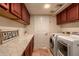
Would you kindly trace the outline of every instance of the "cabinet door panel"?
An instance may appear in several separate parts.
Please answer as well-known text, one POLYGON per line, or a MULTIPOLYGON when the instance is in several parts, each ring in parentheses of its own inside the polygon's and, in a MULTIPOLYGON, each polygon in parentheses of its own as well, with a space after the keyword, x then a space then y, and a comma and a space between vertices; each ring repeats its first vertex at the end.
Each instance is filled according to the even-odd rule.
POLYGON ((33 37, 26 48, 22 55, 25 56, 32 56, 33 49, 34 47, 34 37, 33 37))
POLYGON ((27 20, 26 9, 24 5, 22 5, 22 20, 26 22, 24 23, 27 23, 27 20))
POLYGON ((66 11, 67 10, 65 10, 61 12, 61 20, 62 24, 66 23, 67 22, 66 11))
POLYGON ((32 42, 32 51, 33 53, 34 45, 34 37, 33 35, 32 42))
POLYGON ((61 24, 61 17, 60 13, 56 15, 58 16, 56 17, 57 19, 57 23, 58 25, 61 24))
POLYGON ((76 21, 78 18, 78 4, 74 4, 70 5, 67 9, 67 18, 69 22, 74 21, 76 21))
POLYGON ((29 26, 30 22, 30 15, 27 9, 26 10, 27 15, 26 13, 27 17, 27 23, 29 26))
POLYGON ((29 51, 29 45, 28 45, 25 50, 25 56, 29 56, 30 49, 29 51))
POLYGON ((11 4, 7 3, 0 3, 0 6, 5 9, 8 10, 9 10, 9 5, 11 4))
POLYGON ((31 56, 32 54, 32 40, 31 40, 25 51, 25 56, 31 56))
POLYGON ((18 17, 21 18, 21 3, 11 3, 11 12, 18 17))
POLYGON ((32 39, 29 45, 29 51, 30 49, 29 53, 30 57, 32 54, 32 39))
POLYGON ((30 22, 30 15, 27 9, 23 3, 22 8, 22 20, 25 21, 26 24, 29 24, 30 22))

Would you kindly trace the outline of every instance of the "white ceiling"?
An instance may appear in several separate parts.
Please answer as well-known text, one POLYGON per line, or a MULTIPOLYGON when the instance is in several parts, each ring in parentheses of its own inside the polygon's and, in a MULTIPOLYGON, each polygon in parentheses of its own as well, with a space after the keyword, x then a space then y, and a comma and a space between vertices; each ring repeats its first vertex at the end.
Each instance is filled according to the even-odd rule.
POLYGON ((60 4, 60 3, 50 3, 51 7, 47 9, 44 8, 45 3, 27 3, 25 5, 27 6, 27 8, 30 14, 32 15, 52 15, 58 13, 59 11, 57 10, 65 8, 66 5, 70 5, 70 4, 63 3, 63 6, 60 7, 56 5, 60 4), (53 11, 52 13, 51 11, 53 11), (63 6, 64 6, 64 7, 63 6), (62 7, 63 7, 63 8, 62 7))

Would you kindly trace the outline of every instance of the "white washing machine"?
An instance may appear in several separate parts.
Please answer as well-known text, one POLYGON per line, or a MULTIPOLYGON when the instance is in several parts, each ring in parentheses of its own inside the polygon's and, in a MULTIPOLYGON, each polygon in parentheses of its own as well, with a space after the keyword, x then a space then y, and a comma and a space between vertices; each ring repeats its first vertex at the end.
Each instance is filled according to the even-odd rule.
POLYGON ((53 33, 50 38, 50 49, 54 56, 57 56, 57 37, 58 35, 62 35, 62 33, 53 33), (51 41, 51 39, 52 39, 52 40, 51 41))
POLYGON ((58 49, 57 52, 58 50, 57 55, 60 56, 79 56, 79 35, 73 35, 67 36, 63 36, 59 35, 61 36, 57 36, 57 42, 59 43, 58 45, 58 49), (63 50, 62 51, 62 49, 63 49, 63 50))

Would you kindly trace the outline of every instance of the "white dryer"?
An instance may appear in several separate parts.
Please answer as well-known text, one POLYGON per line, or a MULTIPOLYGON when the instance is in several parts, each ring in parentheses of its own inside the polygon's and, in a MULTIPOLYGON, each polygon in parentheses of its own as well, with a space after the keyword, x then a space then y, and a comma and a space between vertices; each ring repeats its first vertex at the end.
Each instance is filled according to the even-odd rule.
POLYGON ((50 49, 54 56, 57 56, 57 35, 61 34, 59 33, 53 33, 50 38, 50 49))

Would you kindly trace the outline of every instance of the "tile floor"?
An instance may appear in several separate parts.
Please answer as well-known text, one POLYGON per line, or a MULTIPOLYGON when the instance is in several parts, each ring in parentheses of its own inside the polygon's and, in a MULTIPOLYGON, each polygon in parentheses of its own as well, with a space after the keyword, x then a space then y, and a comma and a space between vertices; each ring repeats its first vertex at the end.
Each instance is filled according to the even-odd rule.
POLYGON ((40 48, 42 49, 38 49, 34 50, 32 56, 53 56, 49 49, 40 48))

